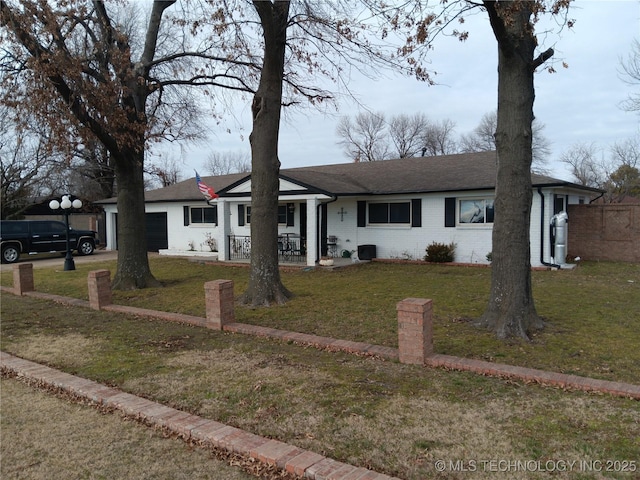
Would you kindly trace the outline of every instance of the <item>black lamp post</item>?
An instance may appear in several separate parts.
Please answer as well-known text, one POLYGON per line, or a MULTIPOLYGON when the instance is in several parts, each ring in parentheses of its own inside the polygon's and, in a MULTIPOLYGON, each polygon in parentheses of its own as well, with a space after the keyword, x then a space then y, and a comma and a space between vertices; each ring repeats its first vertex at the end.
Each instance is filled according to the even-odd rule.
POLYGON ((69 216, 72 208, 78 209, 82 207, 82 202, 78 199, 71 201, 69 195, 63 195, 61 201, 53 200, 49 203, 49 207, 53 210, 62 209, 65 216, 66 236, 66 253, 64 267, 64 271, 68 271, 75 270, 75 265, 72 254, 69 235, 69 216))

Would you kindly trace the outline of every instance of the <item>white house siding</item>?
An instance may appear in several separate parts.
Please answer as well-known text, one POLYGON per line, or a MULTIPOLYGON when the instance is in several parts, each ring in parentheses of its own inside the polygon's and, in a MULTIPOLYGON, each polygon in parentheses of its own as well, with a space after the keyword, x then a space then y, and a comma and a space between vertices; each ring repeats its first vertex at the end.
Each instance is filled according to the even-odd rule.
POLYGON ((454 260, 459 263, 488 264, 487 255, 491 250, 492 223, 474 225, 470 224, 466 225, 459 223, 457 203, 460 199, 485 198, 493 198, 493 192, 477 191, 475 192, 450 192, 443 195, 432 194, 428 196, 427 209, 423 204, 423 216, 426 212, 427 217, 423 224, 428 229, 427 237, 423 249, 423 256, 428 245, 434 242, 449 244, 453 242, 456 246, 454 260), (456 227, 445 227, 445 198, 456 198, 456 227))
POLYGON ((358 244, 358 229, 356 228, 357 210, 357 206, 356 199, 349 197, 347 198, 338 200, 327 204, 327 236, 337 236, 337 242, 336 251, 338 257, 343 250, 356 250, 358 244))
MULTIPOLYGON (((484 191, 458 192, 405 196, 366 197, 360 198, 351 197, 339 199, 329 204, 327 208, 328 225, 327 234, 338 237, 336 250, 338 255, 344 250, 356 251, 359 245, 374 244, 378 258, 421 259, 425 256, 427 246, 434 242, 449 244, 456 243, 455 261, 461 263, 488 264, 487 255, 492 250, 492 224, 474 225, 460 224, 458 217, 455 227, 444 227, 445 197, 453 197, 457 199, 491 197, 492 193, 484 191), (422 227, 412 227, 405 225, 380 225, 361 227, 356 227, 357 204, 358 200, 373 201, 386 201, 407 200, 411 198, 422 198, 422 227)), ((550 222, 553 215, 554 195, 562 192, 546 189, 542 191, 545 198, 544 218, 541 218, 541 200, 537 190, 534 190, 531 213, 530 236, 531 262, 532 266, 541 266, 552 261, 550 239, 550 222), (541 226, 544 235, 541 255, 541 226)), ((584 196, 566 195, 569 204, 584 201, 584 196)))
POLYGON ((456 243, 455 261, 466 263, 488 263, 486 255, 490 251, 492 224, 449 227, 444 227, 445 203, 444 197, 470 198, 487 196, 486 192, 470 192, 463 195, 453 193, 449 195, 436 194, 401 196, 393 196, 340 199, 328 205, 328 235, 338 236, 338 252, 345 250, 356 250, 359 245, 375 244, 377 258, 423 259, 426 253, 426 247, 433 242, 444 243, 456 243), (364 227, 356 227, 357 200, 376 201, 405 201, 414 198, 422 198, 422 227, 413 227, 406 225, 368 225, 364 227), (346 212, 342 222, 340 212, 346 212))
MULTIPOLYGON (((445 227, 445 197, 453 197, 457 200, 467 198, 491 197, 493 192, 481 191, 424 194, 353 197, 342 197, 327 203, 327 236, 336 236, 338 240, 335 255, 340 256, 343 250, 356 251, 359 245, 375 245, 377 258, 423 259, 428 245, 434 242, 456 244, 455 261, 460 263, 487 264, 486 256, 492 249, 492 224, 474 225, 460 224, 456 210, 456 227, 445 227), (381 225, 357 227, 357 201, 405 201, 421 197, 421 227, 411 227, 407 225, 381 225)), ((210 251, 205 242, 207 233, 216 238, 220 250, 226 239, 221 227, 209 224, 196 224, 184 225, 184 206, 195 207, 205 207, 204 202, 196 201, 187 203, 168 202, 146 203, 146 213, 166 212, 168 227, 168 248, 172 250, 188 250, 191 243, 196 250, 210 251)), ((566 204, 588 203, 589 198, 571 191, 547 188, 543 190, 545 208, 542 223, 544 239, 543 250, 541 259, 541 198, 536 188, 533 193, 530 230, 531 265, 538 266, 552 262, 549 227, 554 208, 554 196, 562 194, 566 204)), ((250 205, 248 199, 227 198, 222 200, 229 205, 228 234, 250 237, 250 225, 238 226, 238 204, 250 205)), ((280 203, 295 202, 294 227, 279 226, 280 233, 300 233, 300 208, 307 208, 307 199, 282 196, 280 203)), ((115 249, 115 220, 116 204, 105 205, 107 225, 107 249, 115 249)), ((307 215, 308 227, 315 220, 310 210, 307 215)), ((219 203, 218 208, 219 225, 223 213, 219 203)), ((316 200, 317 204, 327 202, 325 198, 316 200)))
MULTIPOLYGON (((193 207, 208 207, 204 202, 195 202, 187 204, 169 208, 167 221, 168 225, 168 245, 170 250, 188 250, 192 248, 197 251, 203 251, 207 252, 211 251, 210 247, 205 242, 208 234, 217 240, 219 246, 218 233, 218 228, 216 224, 195 223, 191 223, 187 226, 184 225, 184 206, 193 207)), ((146 212, 151 214, 151 210, 148 205, 146 212)))
MULTIPOLYGON (((204 202, 196 202, 185 204, 171 203, 168 202, 164 203, 147 203, 145 209, 146 213, 167 213, 168 237, 168 248, 171 250, 189 250, 192 242, 195 249, 201 251, 210 251, 208 245, 205 244, 206 234, 210 232, 212 236, 216 237, 218 228, 214 225, 208 224, 192 224, 188 226, 184 226, 184 217, 183 206, 201 207, 205 206, 204 202)), ((112 250, 116 248, 115 227, 115 213, 118 211, 116 205, 105 205, 105 209, 107 221, 107 243, 106 248, 112 250)))

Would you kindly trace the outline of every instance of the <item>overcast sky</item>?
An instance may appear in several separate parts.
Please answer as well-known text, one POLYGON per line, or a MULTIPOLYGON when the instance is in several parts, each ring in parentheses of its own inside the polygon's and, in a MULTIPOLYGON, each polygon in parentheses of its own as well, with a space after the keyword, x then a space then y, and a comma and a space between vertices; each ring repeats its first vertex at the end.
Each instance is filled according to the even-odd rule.
MULTIPOLYGON (((640 39, 640 0, 578 0, 573 3, 569 16, 577 21, 572 30, 565 29, 558 35, 538 36, 544 48, 552 47, 555 51, 554 75, 540 68, 535 77, 536 99, 534 105, 535 116, 545 126, 541 133, 551 144, 552 153, 548 166, 553 176, 572 181, 571 176, 559 161, 561 155, 574 144, 594 142, 603 149, 638 134, 640 118, 637 113, 625 112, 619 107, 633 89, 620 78, 620 62, 631 53, 633 39, 640 39), (568 70, 562 67, 563 61, 569 65, 568 70)), ((437 41, 431 59, 431 70, 437 72, 435 86, 429 86, 413 79, 393 76, 375 81, 354 76, 349 85, 358 95, 361 102, 372 112, 384 112, 387 118, 399 114, 425 113, 433 121, 449 119, 455 122, 457 135, 471 132, 478 124, 484 114, 495 110, 497 106, 497 46, 485 11, 468 19, 466 25, 471 36, 465 43, 444 36, 437 41)), ((348 162, 335 131, 340 115, 356 115, 359 107, 353 102, 343 101, 336 115, 325 115, 313 109, 286 113, 281 126, 279 153, 283 168, 348 162)), ((224 132, 224 127, 215 127, 207 144, 187 149, 178 155, 183 159, 185 176, 190 177, 195 168, 206 174, 203 164, 210 151, 226 152, 249 151, 248 135, 251 129, 250 105, 239 104, 236 113, 245 129, 238 132, 237 125, 230 123, 231 133, 224 132)))

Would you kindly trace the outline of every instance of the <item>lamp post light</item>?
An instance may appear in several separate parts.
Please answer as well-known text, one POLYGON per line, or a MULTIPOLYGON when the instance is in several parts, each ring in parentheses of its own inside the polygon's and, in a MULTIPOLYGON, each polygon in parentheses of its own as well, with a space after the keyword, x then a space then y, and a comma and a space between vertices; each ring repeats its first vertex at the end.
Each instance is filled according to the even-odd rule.
POLYGON ((66 253, 64 267, 64 271, 68 271, 75 270, 75 265, 72 254, 69 235, 69 216, 72 208, 77 209, 82 208, 82 203, 79 199, 71 200, 69 195, 63 195, 60 202, 56 200, 52 200, 49 204, 49 206, 53 211, 61 208, 65 216, 66 236, 66 253))

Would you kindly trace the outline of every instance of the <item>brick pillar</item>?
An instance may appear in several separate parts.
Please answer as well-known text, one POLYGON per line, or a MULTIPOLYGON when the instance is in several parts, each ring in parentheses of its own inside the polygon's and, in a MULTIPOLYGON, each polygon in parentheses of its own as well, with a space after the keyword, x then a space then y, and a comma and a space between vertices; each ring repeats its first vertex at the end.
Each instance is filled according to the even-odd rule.
POLYGON ((234 285, 232 280, 216 280, 205 283, 204 287, 205 291, 206 313, 207 327, 213 329, 222 330, 224 325, 235 322, 234 301, 234 285))
POLYGON ((426 359, 433 354, 432 300, 428 299, 408 298, 397 304, 398 320, 399 357, 400 363, 415 364, 424 364, 426 359))
POLYGON ((23 295, 24 293, 34 291, 33 265, 30 263, 25 263, 23 264, 19 264, 13 265, 13 286, 14 290, 17 295, 23 295))
POLYGON ((112 303, 112 295, 110 275, 110 270, 97 270, 95 271, 90 271, 88 275, 88 280, 89 302, 92 309, 98 310, 112 303))

